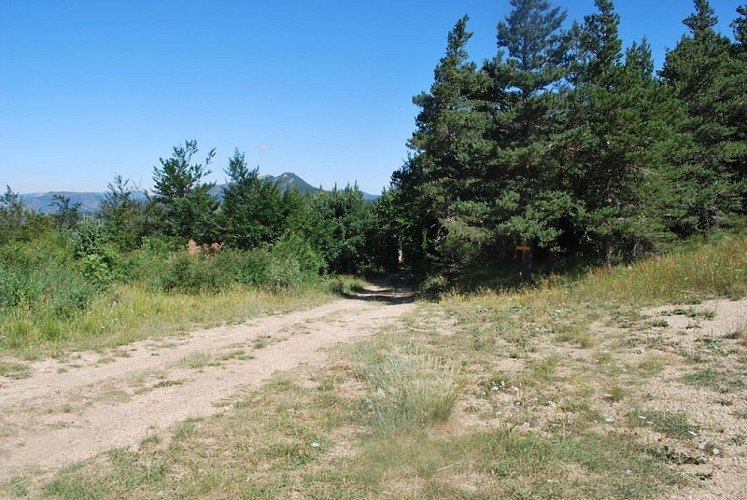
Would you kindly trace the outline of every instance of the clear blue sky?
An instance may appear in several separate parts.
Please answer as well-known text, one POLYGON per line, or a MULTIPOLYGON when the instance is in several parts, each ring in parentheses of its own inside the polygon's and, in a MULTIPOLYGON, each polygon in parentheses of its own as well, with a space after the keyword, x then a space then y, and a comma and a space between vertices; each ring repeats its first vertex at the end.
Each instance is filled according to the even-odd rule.
MULTIPOLYGON (((459 17, 469 12, 474 36, 468 51, 477 62, 495 54, 495 26, 509 11, 509 0, 387 0, 363 2, 352 0, 261 0, 0 0, 0 188, 9 183, 15 191, 84 190, 103 191, 116 172, 151 188, 153 166, 186 139, 196 139, 203 152, 217 147, 212 179, 223 182, 226 162, 236 147, 263 173, 295 172, 310 183, 326 187, 357 181, 364 191, 378 194, 407 155, 406 142, 413 130, 416 111, 410 97, 431 86, 434 65, 443 54, 447 33, 459 17)), ((617 0, 625 45, 648 36, 659 67, 666 47, 673 47, 686 29, 680 22, 693 10, 690 0, 617 0)), ((739 0, 711 0, 721 21, 721 31, 729 35, 739 0)), ((554 2, 567 7, 571 20, 593 11, 593 0, 554 2)))

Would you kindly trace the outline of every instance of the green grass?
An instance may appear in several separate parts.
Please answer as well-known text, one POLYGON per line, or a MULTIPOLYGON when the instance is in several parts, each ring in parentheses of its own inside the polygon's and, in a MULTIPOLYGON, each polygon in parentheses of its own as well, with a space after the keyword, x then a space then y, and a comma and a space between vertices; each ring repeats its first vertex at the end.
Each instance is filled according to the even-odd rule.
POLYGON ((685 412, 671 412, 665 411, 643 410, 638 409, 630 413, 629 418, 630 424, 635 427, 650 426, 670 437, 682 439, 690 439, 697 435, 697 428, 689 423, 688 416, 685 412))
POLYGON ((66 318, 55 318, 44 316, 34 311, 15 308, 0 312, 0 352, 23 358, 32 359, 64 352, 117 347, 143 339, 165 337, 191 329, 237 323, 256 316, 311 307, 335 299, 325 284, 310 285, 300 291, 276 293, 242 286, 232 286, 222 292, 189 294, 160 292, 135 283, 115 286, 92 301, 86 308, 66 318))
MULTIPOLYGON (((708 477, 709 468, 700 468, 698 442, 717 443, 726 455, 729 444, 708 426, 696 427, 692 414, 675 407, 667 412, 652 404, 653 384, 686 384, 688 390, 712 389, 718 379, 736 380, 736 368, 718 368, 716 357, 705 359, 696 372, 677 377, 692 366, 681 354, 651 352, 667 346, 659 325, 643 323, 642 306, 697 302, 713 297, 737 297, 747 295, 747 237, 726 239, 614 270, 593 272, 573 283, 549 282, 514 293, 484 291, 470 296, 453 293, 437 304, 423 304, 399 325, 332 353, 329 362, 278 376, 219 416, 185 421, 154 442, 146 437, 137 450, 119 450, 58 472, 41 493, 57 498, 117 497, 144 498, 288 498, 301 492, 307 498, 645 498, 692 493, 675 488, 697 485, 699 477, 708 477)), ((745 419, 738 408, 718 407, 730 415, 745 419)), ((727 341, 739 345, 742 330, 727 341)), ((700 348, 727 348, 711 341, 700 348)))
POLYGON ((219 366, 220 362, 216 357, 209 353, 203 352, 197 352, 188 355, 176 362, 175 365, 182 368, 199 369, 212 366, 219 366))
POLYGON ((364 419, 380 436, 389 436, 424 428, 447 421, 451 415, 461 392, 462 385, 453 368, 446 363, 430 356, 411 344, 399 345, 394 339, 383 337, 373 341, 365 341, 357 345, 352 354, 355 365, 355 372, 372 390, 368 400, 364 419))
POLYGON ((715 297, 741 298, 747 295, 747 234, 720 237, 713 241, 642 261, 629 266, 619 266, 608 272, 603 270, 595 271, 572 287, 574 295, 591 302, 601 299, 613 300, 620 303, 647 305, 658 303, 688 304, 715 297))
POLYGON ((687 384, 700 387, 705 387, 720 393, 727 393, 739 391, 747 388, 747 371, 739 372, 720 370, 708 367, 689 374, 682 377, 681 381, 687 384))

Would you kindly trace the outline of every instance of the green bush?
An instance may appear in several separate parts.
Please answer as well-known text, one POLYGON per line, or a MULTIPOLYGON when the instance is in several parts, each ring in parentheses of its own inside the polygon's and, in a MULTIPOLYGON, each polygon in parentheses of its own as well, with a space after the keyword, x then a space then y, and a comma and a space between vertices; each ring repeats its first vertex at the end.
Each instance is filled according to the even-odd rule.
POLYGON ((297 287, 301 284, 316 279, 324 265, 324 259, 302 238, 295 234, 287 234, 270 249, 270 259, 265 280, 263 284, 272 290, 285 290, 297 287))
POLYGON ((267 281, 268 271, 272 258, 270 252, 264 249, 253 250, 249 251, 228 249, 220 252, 213 257, 215 266, 221 269, 232 281, 246 285, 261 285, 267 281))
POLYGON ((190 255, 185 252, 173 255, 166 264, 164 271, 160 274, 160 285, 164 290, 188 293, 199 293, 205 291, 216 292, 226 288, 232 281, 224 269, 218 266, 214 258, 200 255, 190 255))
POLYGON ((79 274, 60 267, 51 266, 41 269, 35 269, 30 271, 23 269, 16 269, 0 266, 0 309, 18 307, 34 311, 53 314, 60 317, 68 317, 75 312, 84 308, 96 293, 96 288, 79 274))
POLYGON ((103 224, 99 221, 91 219, 84 219, 77 226, 73 239, 73 253, 76 260, 76 267, 85 278, 99 288, 105 288, 115 281, 125 281, 132 272, 131 266, 119 251, 117 246, 109 240, 109 236, 103 224))
POLYGON ((441 275, 435 275, 427 278, 419 285, 416 292, 419 297, 428 300, 438 300, 447 290, 448 286, 448 282, 447 278, 441 275))
POLYGON ((73 241, 70 232, 53 230, 44 233, 34 240, 27 242, 16 241, 0 246, 0 264, 10 268, 30 271, 34 269, 46 267, 50 265, 57 266, 65 265, 72 260, 73 252, 73 241))

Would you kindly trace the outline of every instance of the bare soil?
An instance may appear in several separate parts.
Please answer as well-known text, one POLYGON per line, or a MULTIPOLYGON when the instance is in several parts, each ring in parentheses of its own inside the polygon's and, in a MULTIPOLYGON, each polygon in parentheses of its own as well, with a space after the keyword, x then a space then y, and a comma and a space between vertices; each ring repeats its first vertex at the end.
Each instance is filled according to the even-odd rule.
POLYGON ((61 360, 51 359, 32 363, 30 377, 18 380, 0 379, 0 481, 31 471, 51 470, 72 462, 88 458, 115 447, 132 447, 149 435, 187 418, 213 415, 231 407, 241 390, 256 388, 278 371, 289 370, 300 365, 318 365, 326 361, 325 349, 335 344, 360 338, 396 321, 414 307, 410 292, 398 284, 394 287, 374 286, 360 291, 355 296, 308 310, 250 320, 246 323, 192 332, 181 337, 140 342, 109 352, 82 352, 61 360))

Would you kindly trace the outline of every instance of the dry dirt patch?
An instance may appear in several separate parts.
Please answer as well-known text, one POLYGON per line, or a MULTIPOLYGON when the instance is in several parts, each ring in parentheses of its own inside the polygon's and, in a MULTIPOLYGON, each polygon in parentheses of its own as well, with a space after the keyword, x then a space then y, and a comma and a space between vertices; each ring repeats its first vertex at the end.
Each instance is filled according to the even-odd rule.
POLYGON ((150 341, 138 342, 113 354, 82 353, 71 361, 46 360, 32 364, 30 377, 18 380, 0 378, 0 407, 0 481, 34 468, 55 468, 70 462, 87 458, 114 447, 134 446, 155 429, 162 429, 190 417, 214 414, 231 405, 239 389, 258 386, 278 371, 288 370, 302 364, 318 364, 325 359, 324 348, 370 334, 382 326, 392 323, 414 307, 406 290, 372 287, 355 296, 305 311, 254 319, 242 325, 220 327, 189 333, 177 342, 166 344, 150 341))

